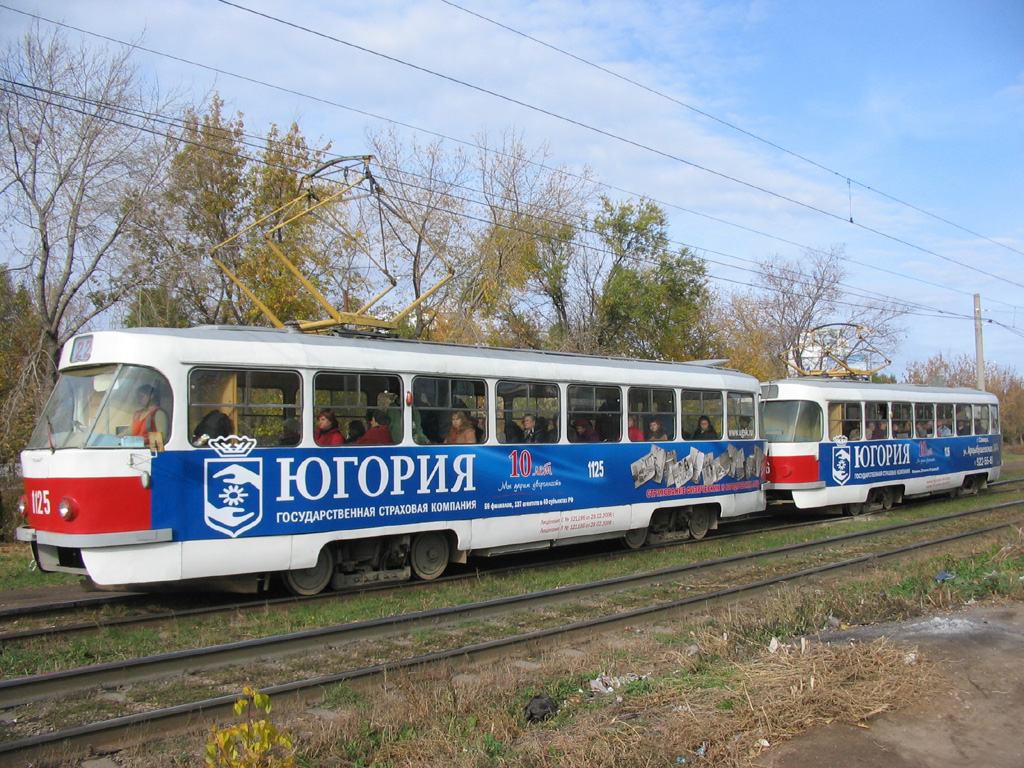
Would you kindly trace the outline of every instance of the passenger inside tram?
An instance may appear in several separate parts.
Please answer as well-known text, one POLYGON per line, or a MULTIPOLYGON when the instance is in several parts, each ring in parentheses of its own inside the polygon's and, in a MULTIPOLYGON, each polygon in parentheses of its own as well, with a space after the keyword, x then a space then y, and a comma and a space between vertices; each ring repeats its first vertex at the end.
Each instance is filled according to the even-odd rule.
POLYGON ((692 440, 715 440, 719 439, 718 434, 710 419, 707 415, 701 415, 698 422, 698 427, 694 432, 692 436, 692 440))
POLYGON ((354 441, 354 444, 364 445, 377 444, 386 445, 393 444, 392 433, 390 427, 391 421, 390 417, 386 411, 378 409, 372 412, 369 416, 370 427, 363 436, 354 441))

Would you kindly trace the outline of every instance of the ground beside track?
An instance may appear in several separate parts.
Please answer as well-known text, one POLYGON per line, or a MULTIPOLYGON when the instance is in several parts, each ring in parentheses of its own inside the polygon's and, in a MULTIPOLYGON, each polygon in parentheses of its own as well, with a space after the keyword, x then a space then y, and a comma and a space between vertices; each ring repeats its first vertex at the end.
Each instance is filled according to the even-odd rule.
POLYGON ((764 753, 756 764, 767 768, 949 768, 953 766, 984 766, 988 768, 1018 768, 1024 764, 1024 643, 1024 604, 1016 603, 991 607, 978 607, 939 614, 905 623, 857 628, 820 637, 831 643, 868 642, 882 636, 936 660, 946 689, 899 713, 883 713, 860 725, 837 723, 811 730, 764 753))

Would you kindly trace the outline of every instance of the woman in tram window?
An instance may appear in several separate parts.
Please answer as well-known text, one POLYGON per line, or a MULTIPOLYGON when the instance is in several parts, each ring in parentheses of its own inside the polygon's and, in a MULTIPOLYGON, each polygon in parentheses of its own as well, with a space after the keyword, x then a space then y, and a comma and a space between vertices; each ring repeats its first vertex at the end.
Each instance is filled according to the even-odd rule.
POLYGON ((341 433, 336 415, 334 409, 322 409, 317 414, 317 425, 314 431, 314 439, 317 445, 326 446, 342 445, 344 442, 344 437, 341 433))
POLYGON ((710 418, 706 415, 701 415, 698 422, 698 426, 692 437, 693 440, 715 440, 719 439, 719 435, 712 424, 710 418))
POLYGON ((445 444, 475 444, 477 440, 476 430, 469 412, 460 410, 452 412, 451 421, 451 429, 448 436, 445 440, 445 444))

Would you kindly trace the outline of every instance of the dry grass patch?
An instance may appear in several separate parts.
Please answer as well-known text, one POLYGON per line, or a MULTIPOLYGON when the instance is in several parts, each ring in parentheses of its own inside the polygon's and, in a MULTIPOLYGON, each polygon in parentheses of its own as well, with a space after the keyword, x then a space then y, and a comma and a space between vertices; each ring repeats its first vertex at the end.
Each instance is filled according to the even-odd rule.
POLYGON ((934 683, 930 665, 884 640, 863 644, 832 646, 803 642, 752 651, 751 646, 709 628, 690 632, 678 626, 669 645, 643 633, 599 639, 573 649, 466 670, 431 670, 391 678, 383 689, 335 694, 330 709, 299 714, 289 725, 305 761, 312 766, 445 766, 472 768, 491 766, 631 767, 677 765, 680 758, 707 766, 744 766, 765 748, 816 725, 837 721, 854 722, 910 704, 934 683), (559 705, 559 714, 545 722, 528 726, 523 715, 524 704, 535 694, 551 695, 559 705), (603 673, 616 682, 613 693, 593 694, 588 682, 603 673))

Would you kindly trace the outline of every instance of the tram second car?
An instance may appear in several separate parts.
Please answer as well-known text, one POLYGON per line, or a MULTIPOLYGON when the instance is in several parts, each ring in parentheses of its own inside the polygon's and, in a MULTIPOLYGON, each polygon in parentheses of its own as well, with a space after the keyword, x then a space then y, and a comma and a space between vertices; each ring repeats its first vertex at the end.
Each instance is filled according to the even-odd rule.
POLYGON ((974 493, 1000 476, 1001 442, 998 399, 992 394, 973 390, 803 378, 773 381, 763 385, 761 395, 762 427, 769 454, 766 489, 769 500, 792 501, 799 509, 838 508, 851 515, 873 508, 888 508, 905 497, 938 493, 974 493))

